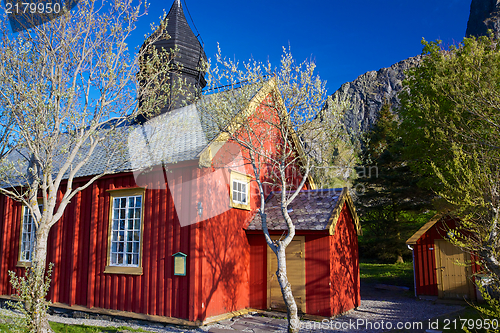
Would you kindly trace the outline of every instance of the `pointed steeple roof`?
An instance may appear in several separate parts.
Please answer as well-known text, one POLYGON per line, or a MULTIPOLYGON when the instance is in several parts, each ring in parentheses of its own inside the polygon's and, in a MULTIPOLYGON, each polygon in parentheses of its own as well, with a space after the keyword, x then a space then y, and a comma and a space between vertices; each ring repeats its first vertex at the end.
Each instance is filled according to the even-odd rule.
POLYGON ((166 29, 171 38, 166 40, 160 40, 154 44, 158 47, 162 47, 168 50, 178 48, 180 52, 174 61, 182 66, 181 75, 187 78, 190 83, 198 85, 201 90, 206 84, 204 77, 204 73, 199 71, 201 63, 206 60, 206 56, 202 46, 190 27, 186 19, 180 0, 175 0, 166 18, 168 22, 166 29))

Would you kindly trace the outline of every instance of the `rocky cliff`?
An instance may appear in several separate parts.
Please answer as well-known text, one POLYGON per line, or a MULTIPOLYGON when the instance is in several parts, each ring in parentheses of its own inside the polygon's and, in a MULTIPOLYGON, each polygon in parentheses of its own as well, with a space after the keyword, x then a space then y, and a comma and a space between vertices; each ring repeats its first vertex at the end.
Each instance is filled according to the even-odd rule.
MULTIPOLYGON (((402 82, 405 77, 404 71, 418 64, 422 56, 416 56, 399 62, 387 68, 383 68, 377 71, 368 72, 360 76, 353 81, 343 84, 332 96, 334 103, 340 105, 345 101, 345 122, 348 127, 356 131, 360 130, 363 132, 367 131, 376 120, 380 110, 385 101, 390 102, 393 108, 399 104, 397 95, 402 88, 402 82)), ((488 29, 492 29, 498 38, 500 34, 500 0, 472 0, 466 34, 468 36, 478 36, 485 35, 488 29)))
POLYGON ((467 26, 466 35, 467 37, 474 36, 482 36, 487 35, 488 29, 491 29, 498 39, 500 32, 500 0, 472 0, 470 10, 470 14, 467 26))
POLYGON ((387 68, 383 68, 377 71, 371 71, 363 74, 353 81, 344 84, 332 95, 332 99, 336 104, 345 105, 345 123, 351 130, 364 132, 369 129, 376 119, 378 114, 384 103, 391 103, 393 107, 399 104, 397 94, 402 90, 402 82, 405 77, 405 71, 410 68, 416 66, 419 62, 422 56, 415 56, 401 61, 387 68))

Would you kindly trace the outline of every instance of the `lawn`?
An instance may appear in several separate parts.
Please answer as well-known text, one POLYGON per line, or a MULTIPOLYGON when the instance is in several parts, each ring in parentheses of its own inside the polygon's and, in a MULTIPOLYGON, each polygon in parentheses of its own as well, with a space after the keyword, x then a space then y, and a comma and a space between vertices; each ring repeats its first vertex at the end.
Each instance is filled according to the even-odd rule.
MULTIPOLYGON (((52 329, 53 329, 55 333, 85 333, 87 332, 94 333, 104 332, 109 333, 126 331, 137 332, 145 332, 144 330, 132 329, 133 328, 123 326, 119 327, 102 327, 98 326, 76 325, 69 325, 58 323, 51 322, 50 325, 52 329)), ((0 324, 0 333, 7 332, 11 332, 11 326, 4 324, 0 324)))
POLYGON ((409 287, 411 291, 414 285, 413 270, 413 266, 411 262, 406 263, 388 264, 364 263, 360 263, 360 277, 363 282, 370 283, 384 284, 409 287))

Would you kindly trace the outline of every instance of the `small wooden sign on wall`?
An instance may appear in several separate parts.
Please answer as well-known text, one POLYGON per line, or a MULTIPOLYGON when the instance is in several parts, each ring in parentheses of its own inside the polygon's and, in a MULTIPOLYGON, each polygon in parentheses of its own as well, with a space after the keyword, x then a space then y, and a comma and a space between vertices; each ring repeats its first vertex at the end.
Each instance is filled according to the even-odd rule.
POLYGON ((187 255, 181 252, 176 252, 178 253, 173 254, 174 260, 174 275, 182 276, 186 276, 186 267, 187 255))

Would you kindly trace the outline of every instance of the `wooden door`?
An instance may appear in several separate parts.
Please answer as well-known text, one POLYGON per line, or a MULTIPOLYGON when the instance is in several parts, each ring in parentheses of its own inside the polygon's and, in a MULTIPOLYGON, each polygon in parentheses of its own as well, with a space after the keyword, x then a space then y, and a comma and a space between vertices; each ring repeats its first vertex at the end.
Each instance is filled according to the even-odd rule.
POLYGON ((439 298, 463 299, 474 299, 474 288, 470 279, 471 274, 470 261, 470 255, 447 241, 443 240, 435 240, 435 247, 436 265, 438 284, 438 294, 439 298))
MULTIPOLYGON (((288 280, 292 287, 292 291, 299 311, 306 312, 305 293, 305 254, 304 250, 305 236, 295 236, 292 241, 286 249, 287 271, 288 280)), ((272 250, 268 247, 267 261, 268 263, 268 308, 283 310, 286 310, 280 287, 276 277, 277 265, 277 261, 276 256, 272 250)))

